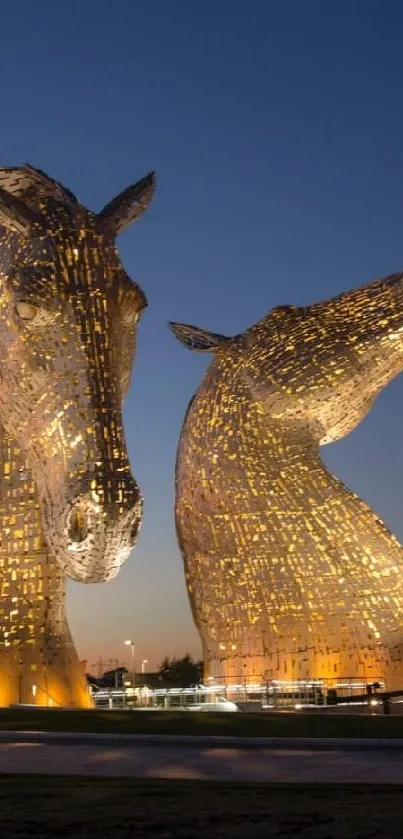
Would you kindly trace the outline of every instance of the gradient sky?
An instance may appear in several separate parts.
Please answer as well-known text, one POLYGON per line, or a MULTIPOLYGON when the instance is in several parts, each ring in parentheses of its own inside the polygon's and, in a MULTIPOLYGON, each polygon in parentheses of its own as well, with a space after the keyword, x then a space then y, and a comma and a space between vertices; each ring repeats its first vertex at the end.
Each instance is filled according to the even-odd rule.
MULTIPOLYGON (((124 638, 136 640, 138 661, 145 657, 153 668, 165 654, 200 653, 188 605, 173 519, 173 468, 178 437, 186 406, 209 361, 208 356, 187 353, 167 330, 167 320, 181 320, 230 334, 243 330, 279 303, 307 304, 403 268, 403 4, 393 0, 109 0, 71 0, 67 3, 21 1, 2 10, 0 63, 1 97, 0 166, 18 165, 27 160, 69 186, 90 209, 98 209, 116 193, 154 167, 158 173, 158 190, 151 209, 119 241, 125 267, 147 293, 150 306, 140 325, 136 370, 124 412, 132 466, 145 498, 145 519, 138 547, 113 583, 104 586, 68 584, 68 616, 80 656, 92 663, 99 657, 125 659, 124 638)), ((328 466, 377 510, 394 532, 403 540, 403 451, 402 442, 403 382, 399 378, 381 396, 371 414, 350 437, 321 451, 328 466)))

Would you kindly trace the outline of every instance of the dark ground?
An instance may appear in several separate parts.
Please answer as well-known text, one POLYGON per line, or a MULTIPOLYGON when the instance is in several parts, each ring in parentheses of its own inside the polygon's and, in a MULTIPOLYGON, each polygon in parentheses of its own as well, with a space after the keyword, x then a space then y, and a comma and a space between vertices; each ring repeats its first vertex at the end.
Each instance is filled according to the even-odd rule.
POLYGON ((270 837, 309 839, 401 839, 403 818, 403 787, 346 786, 320 785, 306 789, 299 785, 234 784, 224 783, 145 781, 122 779, 86 779, 70 777, 26 776, 0 776, 0 835, 12 839, 54 839, 62 837, 81 839, 123 839, 148 837, 158 839, 263 839, 270 837))
POLYGON ((328 715, 324 712, 306 713, 301 712, 287 713, 231 713, 119 711, 97 710, 81 711, 71 710, 0 709, 0 731, 60 731, 73 732, 165 734, 277 737, 350 737, 403 738, 403 715, 396 716, 366 715, 328 715))

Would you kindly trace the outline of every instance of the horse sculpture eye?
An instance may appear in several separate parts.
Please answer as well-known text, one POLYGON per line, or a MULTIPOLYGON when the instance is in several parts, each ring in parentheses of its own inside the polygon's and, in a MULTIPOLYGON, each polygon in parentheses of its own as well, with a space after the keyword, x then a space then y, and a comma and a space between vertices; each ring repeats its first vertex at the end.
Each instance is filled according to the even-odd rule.
POLYGON ((30 321, 34 319, 38 311, 37 307, 33 306, 33 305, 23 301, 20 302, 15 305, 15 311, 19 318, 26 321, 30 321))

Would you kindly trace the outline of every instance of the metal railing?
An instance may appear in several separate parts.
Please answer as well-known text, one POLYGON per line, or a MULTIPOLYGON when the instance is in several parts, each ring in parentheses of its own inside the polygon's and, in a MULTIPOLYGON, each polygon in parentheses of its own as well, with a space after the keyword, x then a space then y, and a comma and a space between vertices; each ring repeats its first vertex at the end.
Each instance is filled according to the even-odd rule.
POLYGON ((120 689, 99 689, 92 694, 97 707, 121 708, 166 709, 196 708, 198 706, 218 706, 225 703, 244 704, 258 704, 263 709, 315 707, 324 707, 332 705, 355 704, 361 701, 366 702, 384 690, 384 683, 380 680, 375 682, 363 679, 345 678, 340 680, 335 679, 257 682, 226 684, 220 684, 218 680, 208 680, 208 683, 186 688, 168 688, 128 687, 120 689))

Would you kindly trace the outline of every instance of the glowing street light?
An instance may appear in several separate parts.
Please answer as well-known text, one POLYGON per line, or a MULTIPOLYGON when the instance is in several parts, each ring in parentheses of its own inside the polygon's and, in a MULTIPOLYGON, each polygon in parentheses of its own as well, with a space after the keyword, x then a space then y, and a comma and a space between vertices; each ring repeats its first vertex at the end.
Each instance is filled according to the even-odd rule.
POLYGON ((133 640, 128 639, 124 641, 124 645, 126 646, 130 646, 131 648, 131 663, 132 683, 132 687, 136 686, 135 685, 136 678, 135 665, 135 644, 133 640))
POLYGON ((141 663, 141 671, 144 676, 145 670, 145 666, 148 662, 148 660, 147 659, 143 659, 141 663))

